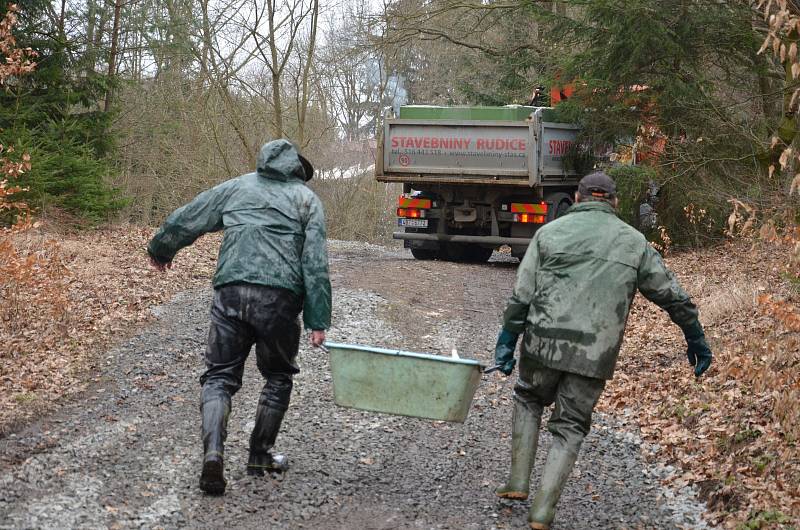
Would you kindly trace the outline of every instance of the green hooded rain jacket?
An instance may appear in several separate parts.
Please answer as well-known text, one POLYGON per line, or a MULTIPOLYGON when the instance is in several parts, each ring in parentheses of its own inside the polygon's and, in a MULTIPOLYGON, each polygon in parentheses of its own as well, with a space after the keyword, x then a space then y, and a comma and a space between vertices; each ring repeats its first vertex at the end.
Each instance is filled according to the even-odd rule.
POLYGON ((247 283, 284 288, 304 297, 303 321, 307 329, 322 330, 329 328, 331 315, 331 289, 329 277, 324 214, 320 199, 304 184, 305 174, 294 145, 285 140, 276 140, 262 146, 257 161, 257 171, 229 180, 201 193, 190 202, 172 213, 148 245, 148 252, 160 262, 169 262, 180 249, 191 244, 204 233, 225 230, 213 283, 215 288, 232 283, 247 283))
POLYGON ((523 354, 532 356, 546 367, 599 379, 612 379, 632 301, 637 290, 669 313, 671 320, 683 328, 697 322, 698 312, 694 304, 665 265, 657 251, 648 243, 642 234, 618 218, 613 207, 606 202, 583 202, 572 206, 564 216, 547 224, 537 231, 521 263, 514 292, 504 315, 504 329, 516 333, 525 333, 522 348, 523 354))

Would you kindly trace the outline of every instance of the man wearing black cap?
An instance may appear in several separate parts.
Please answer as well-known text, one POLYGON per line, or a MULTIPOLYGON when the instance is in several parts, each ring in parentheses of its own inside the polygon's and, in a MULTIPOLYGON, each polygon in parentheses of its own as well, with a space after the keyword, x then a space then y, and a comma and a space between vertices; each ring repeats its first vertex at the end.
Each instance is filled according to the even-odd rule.
POLYGON ((200 482, 201 489, 210 494, 224 494, 223 450, 232 396, 241 388, 244 365, 252 345, 256 345, 257 365, 266 382, 261 393, 251 438, 247 473, 261 476, 266 471, 284 471, 288 465, 287 458, 271 452, 289 403, 294 377, 299 371, 295 362, 301 331, 297 318, 302 309, 305 327, 311 330, 310 343, 317 347, 323 344, 331 315, 331 288, 329 279, 324 214, 320 200, 304 183, 313 177, 313 167, 288 140, 276 140, 261 146, 256 171, 227 181, 203 193, 170 215, 148 245, 151 264, 161 272, 169 268, 177 251, 191 244, 204 233, 225 230, 213 284, 215 290, 205 360, 207 369, 200 379, 202 386, 201 412, 204 456, 200 482))
POLYGON ((699 322, 697 308, 644 236, 616 217, 617 200, 615 182, 604 173, 596 171, 580 180, 575 204, 561 217, 542 227, 533 238, 519 268, 515 289, 504 314, 504 321, 495 352, 496 362, 507 376, 515 366, 514 353, 519 335, 524 333, 520 357, 520 372, 514 394, 511 471, 508 481, 495 491, 499 497, 526 500, 538 442, 543 407, 556 404, 547 425, 553 436, 539 487, 529 512, 529 527, 537 530, 548 529, 555 516, 555 508, 584 438, 590 427, 592 412, 607 382, 613 375, 631 303, 637 290, 662 308, 683 331, 688 345, 687 356, 697 378, 710 367, 712 355, 699 322))

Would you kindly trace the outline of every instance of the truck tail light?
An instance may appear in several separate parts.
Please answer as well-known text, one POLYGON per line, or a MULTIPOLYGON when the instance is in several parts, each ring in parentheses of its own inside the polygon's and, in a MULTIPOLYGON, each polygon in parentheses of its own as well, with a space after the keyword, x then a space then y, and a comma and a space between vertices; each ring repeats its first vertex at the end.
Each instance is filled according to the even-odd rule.
POLYGON ((398 207, 403 208, 430 209, 432 205, 432 201, 429 199, 409 197, 404 195, 400 195, 398 199, 398 207))
POLYGON ((514 214, 514 222, 544 224, 546 221, 546 216, 544 215, 533 214, 523 213, 514 214))
POLYGON ((412 208, 397 208, 397 217, 406 218, 425 218, 425 210, 423 210, 412 208))
POLYGON ((548 206, 546 202, 539 203, 511 203, 510 211, 513 213, 546 215, 548 211, 548 206))

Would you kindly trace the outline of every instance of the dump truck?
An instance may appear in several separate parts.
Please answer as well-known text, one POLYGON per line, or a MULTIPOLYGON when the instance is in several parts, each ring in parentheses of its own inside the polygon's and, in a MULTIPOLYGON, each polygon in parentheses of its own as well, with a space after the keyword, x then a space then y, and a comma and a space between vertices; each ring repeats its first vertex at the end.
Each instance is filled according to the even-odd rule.
POLYGON ((375 171, 376 179, 381 182, 402 184, 403 190, 396 207, 397 223, 400 228, 392 237, 402 239, 417 260, 436 259, 479 262, 488 260, 495 249, 508 244, 514 257, 522 257, 537 228, 564 214, 572 203, 580 175, 573 164, 565 164, 568 154, 576 152, 577 125, 555 122, 552 108, 520 106, 492 107, 448 107, 409 105, 401 107, 397 116, 385 116, 377 148, 375 171))

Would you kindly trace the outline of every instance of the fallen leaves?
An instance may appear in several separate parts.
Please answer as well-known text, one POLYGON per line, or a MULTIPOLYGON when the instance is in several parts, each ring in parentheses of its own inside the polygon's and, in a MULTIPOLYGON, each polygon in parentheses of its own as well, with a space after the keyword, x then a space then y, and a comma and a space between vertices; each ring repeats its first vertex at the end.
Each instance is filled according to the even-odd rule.
MULTIPOLYGON (((693 483, 709 506, 709 519, 730 529, 773 512, 788 520, 800 520, 800 338, 796 322, 799 294, 784 272, 785 254, 774 241, 739 241, 719 248, 676 255, 668 262, 697 302, 715 358, 711 370, 696 380, 686 359, 683 336, 663 312, 639 297, 635 300, 615 380, 610 382, 600 407, 607 410, 628 409, 637 415, 643 438, 660 447, 658 458, 683 469, 671 479, 676 487, 693 483)), ((783 528, 770 520, 751 528, 783 528)))
POLYGON ((0 342, 3 346, 0 352, 0 433, 52 406, 61 397, 77 393, 85 387, 85 371, 111 344, 153 317, 151 308, 168 300, 178 291, 210 284, 220 237, 207 235, 175 258, 175 266, 181 273, 171 272, 161 273, 149 268, 145 246, 154 231, 148 228, 121 226, 76 235, 61 235, 33 229, 7 234, 0 242, 0 342))

